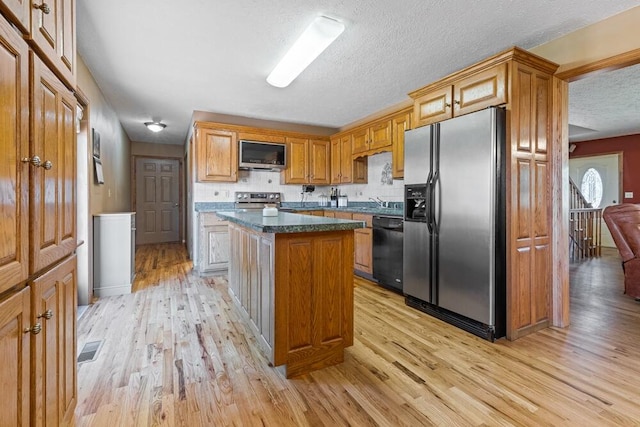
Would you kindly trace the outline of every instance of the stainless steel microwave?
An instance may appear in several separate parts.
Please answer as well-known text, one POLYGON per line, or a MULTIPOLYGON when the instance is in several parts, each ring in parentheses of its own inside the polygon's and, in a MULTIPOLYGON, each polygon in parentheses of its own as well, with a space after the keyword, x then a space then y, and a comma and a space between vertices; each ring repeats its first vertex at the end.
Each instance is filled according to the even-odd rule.
POLYGON ((239 140, 239 167, 243 169, 284 169, 286 165, 286 145, 282 143, 270 143, 245 140, 239 140))

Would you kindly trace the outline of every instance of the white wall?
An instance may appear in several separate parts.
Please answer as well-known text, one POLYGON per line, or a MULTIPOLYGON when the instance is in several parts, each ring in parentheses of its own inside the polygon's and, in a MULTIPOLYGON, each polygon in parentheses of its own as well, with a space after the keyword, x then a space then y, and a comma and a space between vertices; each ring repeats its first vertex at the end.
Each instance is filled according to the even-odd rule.
MULTIPOLYGON (((281 192, 285 202, 301 202, 302 185, 280 185, 280 173, 264 171, 240 171, 238 183, 194 183, 194 202, 232 202, 235 191, 250 191, 281 192)), ((331 187, 338 187, 341 193, 347 195, 349 201, 368 201, 369 197, 379 197, 386 201, 392 201, 399 202, 403 200, 404 180, 393 180, 391 184, 382 183, 381 177, 385 165, 391 165, 392 153, 382 153, 368 158, 368 184, 344 184, 337 186, 317 186, 314 192, 306 197, 304 201, 317 202, 321 194, 329 194, 331 187)))

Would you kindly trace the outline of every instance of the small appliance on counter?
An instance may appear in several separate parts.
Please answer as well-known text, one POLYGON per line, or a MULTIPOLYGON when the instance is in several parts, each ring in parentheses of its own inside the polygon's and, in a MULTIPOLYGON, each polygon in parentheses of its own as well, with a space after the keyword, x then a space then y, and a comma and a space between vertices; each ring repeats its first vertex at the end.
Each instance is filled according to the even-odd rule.
POLYGON ((262 211, 262 215, 266 217, 278 216, 278 210, 275 205, 270 204, 266 204, 262 211))
POLYGON ((346 207, 348 206, 348 202, 347 195, 346 195, 342 194, 344 195, 339 195, 338 198, 337 206, 340 207, 346 207))

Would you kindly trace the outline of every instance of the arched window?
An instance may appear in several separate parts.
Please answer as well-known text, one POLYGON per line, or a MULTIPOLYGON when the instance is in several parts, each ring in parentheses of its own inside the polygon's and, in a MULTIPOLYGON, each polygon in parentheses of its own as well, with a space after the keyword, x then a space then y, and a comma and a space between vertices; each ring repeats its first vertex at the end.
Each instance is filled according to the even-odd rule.
POLYGON ((583 176, 581 184, 581 191, 586 200, 590 203, 593 208, 599 208, 602 200, 603 192, 603 188, 601 176, 597 170, 593 168, 589 168, 583 176))

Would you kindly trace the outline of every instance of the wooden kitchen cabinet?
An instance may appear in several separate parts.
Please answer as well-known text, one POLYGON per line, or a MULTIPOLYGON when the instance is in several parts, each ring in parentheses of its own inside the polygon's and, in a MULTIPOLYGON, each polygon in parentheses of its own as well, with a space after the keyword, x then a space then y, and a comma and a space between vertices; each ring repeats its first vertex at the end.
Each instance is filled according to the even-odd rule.
POLYGON ((68 424, 72 417, 77 398, 76 391, 76 297, 77 293, 76 260, 75 254, 53 269, 34 280, 32 284, 32 303, 31 308, 32 324, 41 324, 41 333, 31 334, 32 364, 32 373, 31 388, 42 392, 35 393, 31 403, 32 425, 36 426, 68 424))
POLYGON ((72 253, 76 249, 75 198, 76 143, 75 132, 75 113, 77 104, 74 96, 37 56, 31 53, 33 102, 31 106, 32 110, 31 161, 39 155, 41 165, 30 164, 31 242, 31 272, 34 273, 72 253))
POLYGON ((4 15, 14 24, 18 27, 23 34, 28 34, 30 30, 31 6, 31 0, 0 0, 0 9, 4 15))
MULTIPOLYGON (((76 87, 73 78, 63 80, 60 69, 52 70, 56 63, 29 41, 34 50, 29 50, 28 44, 4 17, 0 16, 0 63, 2 73, 0 145, 3 155, 0 159, 0 193, 3 197, 0 230, 3 239, 0 249, 0 350, 4 365, 0 372, 3 395, 0 411, 1 425, 62 425, 70 422, 76 402, 76 325, 77 283, 74 251, 76 247, 76 145, 75 118, 77 102, 69 87, 76 87)), ((75 2, 66 0, 55 3, 50 12, 74 21, 75 2)), ((37 24, 46 29, 56 28, 53 39, 60 41, 65 37, 65 24, 45 20, 37 24)), ((75 41, 68 40, 62 58, 69 57, 72 71, 75 57, 75 41)), ((16 24, 16 16, 6 13, 8 7, 26 3, 11 1, 2 3, 3 11, 16 24)), ((31 15, 31 2, 26 2, 27 14, 31 15)))
POLYGON ((204 212, 199 215, 200 227, 200 244, 198 268, 198 272, 202 275, 213 272, 227 270, 229 261, 229 235, 228 222, 217 217, 215 213, 204 212))
POLYGON ((196 123, 195 134, 196 165, 198 182, 236 182, 238 173, 238 146, 236 132, 205 127, 196 123))
POLYGON ((361 157, 353 160, 352 151, 352 134, 345 134, 331 139, 331 184, 350 183, 367 183, 367 157, 361 157))
POLYGON ((2 126, 0 126, 0 170, 3 176, 0 180, 0 193, 2 197, 2 215, 0 215, 0 233, 2 240, 0 247, 0 294, 27 279, 29 271, 29 164, 21 163, 21 159, 29 155, 29 58, 27 45, 9 23, 0 17, 0 66, 2 70, 2 89, 0 93, 0 104, 2 108, 0 115, 2 126))
POLYGON ((31 323, 31 308, 30 287, 25 287, 4 299, 0 299, 0 354, 2 358, 2 367, 0 371, 0 382, 3 388, 0 403, 0 418, 3 426, 30 426, 30 388, 31 328, 35 325, 31 323))
POLYGON ((360 157, 364 155, 370 155, 385 151, 391 151, 392 142, 391 131, 391 121, 387 119, 373 122, 364 127, 357 129, 351 132, 352 138, 352 153, 354 157, 360 157))
POLYGON ((31 20, 30 31, 25 36, 34 49, 69 88, 75 89, 76 85, 75 68, 75 47, 76 43, 75 8, 76 4, 75 0, 52 0, 34 1, 25 1, 30 4, 31 20))
POLYGON ((495 106, 504 104, 508 101, 507 96, 507 64, 503 63, 486 69, 482 69, 457 80, 451 84, 439 85, 431 85, 409 94, 414 100, 414 118, 413 127, 419 127, 480 110, 489 106, 495 106))
POLYGON ((373 272, 372 266, 373 262, 372 247, 373 243, 372 216, 368 215, 354 213, 352 216, 352 220, 363 221, 366 223, 366 228, 354 229, 354 269, 371 275, 373 272))
POLYGON ((313 139, 290 137, 286 138, 288 162, 286 169, 281 173, 283 184, 316 184, 325 185, 330 183, 330 142, 326 140, 313 139))
POLYGON ((404 179, 404 131, 411 129, 411 111, 407 111, 395 116, 391 119, 392 127, 392 138, 393 142, 392 149, 392 177, 395 179, 404 179))

